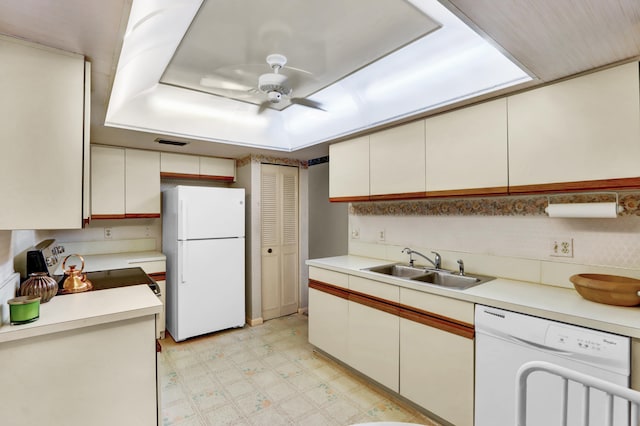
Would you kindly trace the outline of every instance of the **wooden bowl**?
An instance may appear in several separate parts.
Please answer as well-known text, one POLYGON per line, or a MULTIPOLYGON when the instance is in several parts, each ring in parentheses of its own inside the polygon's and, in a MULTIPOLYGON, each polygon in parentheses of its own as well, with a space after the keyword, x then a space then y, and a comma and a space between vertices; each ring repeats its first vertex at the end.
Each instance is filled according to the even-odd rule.
POLYGON ((578 274, 570 277, 570 281, 573 283, 576 290, 583 298, 592 301, 605 304, 621 306, 635 306, 640 304, 640 280, 622 276, 599 274, 578 274))

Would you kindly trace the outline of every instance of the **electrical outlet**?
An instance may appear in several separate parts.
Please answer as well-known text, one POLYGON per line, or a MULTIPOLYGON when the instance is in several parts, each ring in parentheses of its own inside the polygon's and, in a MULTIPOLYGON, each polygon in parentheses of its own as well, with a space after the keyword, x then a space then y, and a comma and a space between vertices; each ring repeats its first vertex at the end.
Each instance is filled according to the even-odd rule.
POLYGON ((359 239, 360 235, 359 228, 353 228, 351 231, 351 238, 354 239, 359 239))
POLYGON ((150 236, 150 228, 151 227, 147 226, 145 228, 145 236, 148 237, 150 236))
POLYGON ((379 231, 378 232, 378 241, 383 242, 385 241, 385 230, 383 229, 379 231))
POLYGON ((573 257, 573 238, 555 238, 550 241, 550 255, 556 257, 573 257))
POLYGON ((104 230, 104 238, 107 239, 112 239, 112 229, 109 227, 105 227, 104 230))

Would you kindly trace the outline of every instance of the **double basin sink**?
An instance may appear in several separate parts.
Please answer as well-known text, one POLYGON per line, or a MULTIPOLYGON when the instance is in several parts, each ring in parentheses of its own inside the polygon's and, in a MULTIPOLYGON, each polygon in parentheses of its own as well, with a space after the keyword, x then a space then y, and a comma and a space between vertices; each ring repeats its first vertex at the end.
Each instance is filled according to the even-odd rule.
POLYGON ((415 267, 409 265, 399 264, 386 265, 368 268, 362 270, 408 280, 416 283, 429 284, 449 288, 460 290, 465 290, 496 278, 482 275, 470 274, 461 275, 452 271, 440 269, 434 269, 415 267))

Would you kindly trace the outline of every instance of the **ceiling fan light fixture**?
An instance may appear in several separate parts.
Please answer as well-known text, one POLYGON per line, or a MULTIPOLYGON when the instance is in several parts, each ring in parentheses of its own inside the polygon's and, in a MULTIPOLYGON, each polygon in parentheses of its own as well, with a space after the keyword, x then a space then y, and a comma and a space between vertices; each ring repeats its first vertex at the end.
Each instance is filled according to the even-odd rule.
POLYGON ((260 75, 258 83, 258 89, 265 93, 276 91, 283 95, 288 95, 292 90, 286 86, 287 80, 287 76, 282 74, 271 73, 267 73, 260 75))

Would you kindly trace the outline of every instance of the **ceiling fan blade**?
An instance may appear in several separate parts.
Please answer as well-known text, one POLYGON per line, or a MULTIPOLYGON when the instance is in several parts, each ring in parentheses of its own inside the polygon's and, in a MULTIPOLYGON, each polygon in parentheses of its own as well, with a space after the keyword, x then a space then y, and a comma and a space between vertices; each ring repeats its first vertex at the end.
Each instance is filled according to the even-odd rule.
POLYGON ((232 81, 222 76, 214 75, 206 75, 200 79, 199 84, 204 87, 215 88, 227 91, 242 91, 247 92, 254 88, 248 85, 232 81))
POLYGON ((271 102, 267 100, 265 101, 263 101, 259 106, 258 110, 258 114, 260 114, 265 111, 270 104, 271 102))
POLYGON ((297 72, 310 75, 313 75, 313 73, 309 71, 299 68, 289 66, 285 65, 284 68, 285 72, 287 70, 291 70, 297 72))
POLYGON ((322 103, 305 98, 294 98, 296 97, 289 99, 290 103, 324 111, 327 111, 322 107, 322 103))

